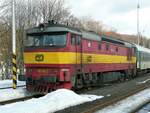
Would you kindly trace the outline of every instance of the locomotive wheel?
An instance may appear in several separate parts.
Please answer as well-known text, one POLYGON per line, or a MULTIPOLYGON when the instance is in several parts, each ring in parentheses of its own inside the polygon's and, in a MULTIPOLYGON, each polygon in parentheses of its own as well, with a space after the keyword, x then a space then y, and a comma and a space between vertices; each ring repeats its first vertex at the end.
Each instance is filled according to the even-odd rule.
POLYGON ((132 71, 132 78, 135 78, 137 75, 137 71, 138 70, 134 69, 132 71))
POLYGON ((77 75, 76 78, 75 83, 75 87, 76 89, 80 89, 83 88, 83 79, 82 75, 77 75))
POLYGON ((125 73, 126 76, 125 77, 126 79, 131 80, 132 78, 132 70, 126 70, 125 73))
POLYGON ((123 73, 119 79, 120 82, 124 82, 126 79, 125 73, 124 75, 123 73))

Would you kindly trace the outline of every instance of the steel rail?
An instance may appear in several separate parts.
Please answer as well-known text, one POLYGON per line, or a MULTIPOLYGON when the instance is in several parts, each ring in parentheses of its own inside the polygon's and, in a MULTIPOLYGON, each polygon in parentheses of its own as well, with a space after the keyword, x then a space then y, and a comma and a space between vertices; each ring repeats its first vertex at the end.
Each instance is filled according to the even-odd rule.
POLYGON ((146 89, 150 87, 150 86, 145 85, 143 86, 139 86, 141 87, 133 90, 133 91, 126 94, 112 99, 103 103, 99 102, 99 104, 94 107, 91 108, 87 110, 82 112, 83 113, 93 113, 97 111, 102 109, 103 108, 113 104, 126 98, 138 93, 139 92, 146 89))
POLYGON ((13 99, 0 102, 0 105, 4 105, 9 104, 16 102, 27 100, 33 98, 35 96, 26 96, 28 97, 24 97, 13 99))
POLYGON ((36 93, 35 93, 34 94, 24 97, 22 97, 14 99, 2 101, 1 100, 0 105, 4 105, 13 103, 27 100, 34 98, 38 98, 44 95, 36 93))
MULTIPOLYGON (((1 87, 0 90, 3 89, 11 89, 13 87, 11 86, 9 87, 1 87)), ((16 86, 19 87, 25 87, 27 85, 18 85, 20 86, 16 86)))

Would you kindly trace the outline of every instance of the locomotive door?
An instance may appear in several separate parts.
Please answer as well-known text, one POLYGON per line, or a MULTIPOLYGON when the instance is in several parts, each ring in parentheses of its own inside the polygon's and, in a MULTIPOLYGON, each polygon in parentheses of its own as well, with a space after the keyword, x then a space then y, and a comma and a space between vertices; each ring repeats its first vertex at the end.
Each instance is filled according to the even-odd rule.
POLYGON ((128 65, 128 69, 131 69, 132 57, 132 50, 133 49, 129 48, 127 50, 127 60, 129 64, 128 65))
POLYGON ((81 37, 80 35, 72 34, 71 37, 71 45, 75 47, 72 48, 74 48, 75 54, 75 61, 76 65, 75 66, 77 73, 82 71, 82 50, 81 37))

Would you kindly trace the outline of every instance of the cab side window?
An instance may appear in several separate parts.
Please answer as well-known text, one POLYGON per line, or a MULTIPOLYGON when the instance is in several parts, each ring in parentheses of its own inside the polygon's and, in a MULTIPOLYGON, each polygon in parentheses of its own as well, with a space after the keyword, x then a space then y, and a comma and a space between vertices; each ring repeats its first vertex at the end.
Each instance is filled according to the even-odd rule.
POLYGON ((118 52, 118 47, 116 47, 116 52, 118 52))
POLYGON ((109 44, 106 44, 106 49, 108 52, 109 48, 109 44))
POLYGON ((81 36, 73 34, 71 34, 71 45, 80 45, 81 43, 81 36))
POLYGON ((100 43, 98 45, 98 49, 101 50, 102 46, 101 48, 102 44, 100 43))
POLYGON ((76 44, 79 45, 81 44, 81 36, 76 36, 76 44))
POLYGON ((76 42, 75 39, 76 38, 75 35, 72 34, 71 37, 71 45, 75 45, 76 42))

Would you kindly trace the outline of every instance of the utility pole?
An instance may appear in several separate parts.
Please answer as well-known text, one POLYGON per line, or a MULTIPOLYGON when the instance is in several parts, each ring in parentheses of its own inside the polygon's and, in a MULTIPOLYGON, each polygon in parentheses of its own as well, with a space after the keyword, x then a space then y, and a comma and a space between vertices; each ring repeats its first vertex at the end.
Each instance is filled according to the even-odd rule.
POLYGON ((13 77, 12 75, 13 83, 13 89, 16 89, 17 83, 17 73, 16 58, 16 35, 15 20, 15 0, 12 0, 12 47, 13 51, 12 49, 13 53, 12 60, 12 65, 13 77))
POLYGON ((137 35, 138 41, 138 45, 140 45, 140 37, 139 24, 139 8, 140 10, 139 0, 138 0, 137 7, 137 35))

